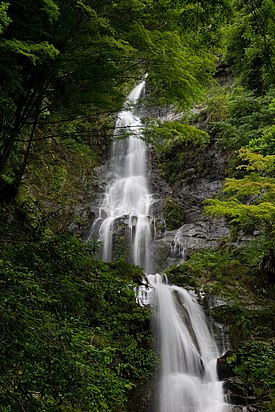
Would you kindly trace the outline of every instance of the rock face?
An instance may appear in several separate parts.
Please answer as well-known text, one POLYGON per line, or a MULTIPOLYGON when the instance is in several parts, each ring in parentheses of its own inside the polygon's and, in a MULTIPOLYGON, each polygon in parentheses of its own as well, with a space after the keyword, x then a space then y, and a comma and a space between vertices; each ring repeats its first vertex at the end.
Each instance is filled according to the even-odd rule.
POLYGON ((224 222, 221 220, 213 220, 209 221, 198 221, 195 223, 188 223, 183 225, 178 231, 178 235, 176 241, 185 249, 187 256, 189 251, 190 250, 201 249, 207 247, 213 247, 217 246, 218 240, 228 234, 228 229, 224 226, 224 222))
POLYGON ((104 191, 106 184, 107 164, 105 164, 95 168, 94 169, 92 175, 84 176, 84 178, 78 182, 78 187, 79 185, 81 195, 75 199, 75 204, 71 204, 68 213, 69 214, 68 223, 66 226, 67 231, 82 239, 87 240, 90 234, 90 230, 93 222, 98 213, 97 200, 98 202, 97 195, 104 191))
POLYGON ((225 225, 225 221, 216 219, 210 221, 205 219, 203 222, 203 220, 192 223, 187 223, 181 226, 177 231, 167 232, 162 238, 156 239, 153 245, 153 253, 157 270, 160 271, 164 269, 172 263, 180 262, 188 257, 195 251, 207 248, 216 247, 218 246, 223 237, 228 236, 229 230, 225 225))
POLYGON ((215 145, 210 145, 206 151, 199 150, 196 168, 191 167, 194 156, 194 152, 190 151, 190 159, 187 157, 180 173, 179 180, 169 183, 160 177, 153 157, 151 160, 152 166, 149 175, 153 191, 156 197, 163 199, 171 197, 178 203, 182 205, 185 213, 185 223, 178 230, 168 231, 156 238, 152 247, 152 255, 155 262, 156 270, 161 271, 172 263, 179 263, 195 251, 206 248, 217 247, 223 238, 229 234, 229 229, 226 223, 225 219, 215 219, 206 217, 203 213, 203 200, 214 197, 220 192, 224 181, 224 170, 226 166, 226 158, 215 145), (206 167, 197 166, 202 163, 206 167), (185 172, 190 171, 190 174, 185 172))
POLYGON ((248 396, 242 389, 243 383, 236 377, 228 377, 224 379, 224 390, 225 394, 230 401, 233 405, 232 407, 233 412, 242 411, 250 411, 257 412, 258 410, 254 404, 256 403, 256 398, 253 396, 248 396))

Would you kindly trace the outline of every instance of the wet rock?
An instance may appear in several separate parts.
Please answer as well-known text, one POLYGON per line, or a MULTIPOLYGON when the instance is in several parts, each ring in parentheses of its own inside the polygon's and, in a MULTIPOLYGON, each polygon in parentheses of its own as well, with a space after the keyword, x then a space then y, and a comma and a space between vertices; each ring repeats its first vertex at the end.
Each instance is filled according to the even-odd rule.
POLYGON ((257 409, 254 407, 250 405, 246 406, 238 405, 232 405, 234 406, 230 406, 226 407, 225 411, 228 412, 259 412, 259 409, 257 409))
POLYGON ((219 380, 223 380, 226 378, 230 377, 232 374, 232 367, 227 363, 227 359, 231 356, 233 355, 233 351, 227 351, 224 355, 217 359, 217 372, 219 380))
POLYGON ((189 256, 196 251, 208 248, 214 248, 218 246, 224 237, 229 234, 229 229, 226 227, 223 219, 215 219, 209 220, 205 219, 205 221, 200 221, 193 223, 188 223, 183 225, 176 231, 167 231, 161 238, 154 240, 152 247, 152 254, 158 271, 166 268, 173 263, 180 263, 189 256))
POLYGON ((157 396, 156 392, 157 384, 159 378, 156 373, 150 380, 150 381, 143 385, 138 386, 130 395, 127 407, 127 412, 154 412, 158 410, 157 405, 157 396))
POLYGON ((202 219, 203 205, 203 201, 206 199, 215 197, 221 190, 223 184, 223 180, 211 180, 207 178, 203 178, 199 179, 195 179, 188 182, 177 182, 173 187, 173 194, 175 198, 182 202, 182 204, 186 212, 186 222, 191 223, 202 219))
POLYGON ((244 412, 250 411, 251 412, 257 412, 258 410, 256 405, 257 401, 256 396, 248 396, 244 388, 244 383, 237 377, 231 377, 224 378, 224 391, 226 396, 235 409, 231 409, 234 411, 240 410, 244 412))
POLYGON ((175 234, 175 230, 170 232, 166 232, 164 236, 153 241, 151 248, 152 261, 154 261, 155 271, 160 272, 164 271, 167 267, 176 262, 176 260, 173 256, 172 246, 175 234))

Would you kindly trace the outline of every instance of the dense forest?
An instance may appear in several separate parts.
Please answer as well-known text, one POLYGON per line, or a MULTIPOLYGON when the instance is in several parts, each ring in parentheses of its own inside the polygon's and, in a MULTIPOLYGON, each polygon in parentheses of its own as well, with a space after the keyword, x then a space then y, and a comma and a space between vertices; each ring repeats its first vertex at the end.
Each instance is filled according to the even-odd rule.
MULTIPOLYGON (((98 188, 95 170, 107 159, 117 113, 131 87, 147 73, 146 106, 152 117, 144 122, 144 138, 151 148, 158 174, 171 185, 186 179, 185 161, 216 146, 226 160, 223 189, 216 197, 204 201, 204 213, 210 218, 223 217, 230 228, 230 235, 223 240, 218 248, 197 251, 182 264, 167 269, 168 278, 173 282, 223 297, 229 304, 219 308, 206 308, 212 317, 224 324, 233 342, 233 349, 226 361, 226 373, 233 379, 239 397, 254 405, 254 411, 274 411, 274 332, 272 322, 274 310, 275 236, 275 7, 274 0, 32 0, 0 2, 0 338, 0 410, 4 412, 76 412, 143 411, 134 404, 145 386, 151 380, 160 360, 151 347, 150 309, 136 305, 134 291, 142 276, 142 270, 124 261, 121 256, 109 264, 96 259, 99 244, 94 240, 83 242, 83 234, 91 218, 89 208, 95 200, 98 188), (159 121, 154 114, 160 109, 177 114, 172 121, 159 121), (250 238, 247 242, 240 242, 241 237, 250 238)), ((167 197, 165 212, 168 230, 178 228, 184 219, 183 207, 167 197)), ((198 161, 188 178, 190 182, 203 168, 198 161)))

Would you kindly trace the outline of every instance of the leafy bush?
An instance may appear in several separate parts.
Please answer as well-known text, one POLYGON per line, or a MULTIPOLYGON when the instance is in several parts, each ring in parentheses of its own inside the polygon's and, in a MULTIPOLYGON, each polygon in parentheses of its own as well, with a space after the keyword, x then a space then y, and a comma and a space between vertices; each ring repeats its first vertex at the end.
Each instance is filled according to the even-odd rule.
MULTIPOLYGON (((254 151, 258 152, 264 155, 274 155, 275 153, 275 126, 273 123, 272 125, 268 127, 264 130, 262 135, 257 139, 255 139, 251 140, 249 144, 249 148, 254 151)), ((273 113, 275 119, 275 100, 274 98, 269 106, 269 110, 273 113)))
MULTIPOLYGON (((275 95, 273 90, 263 96, 256 96, 253 92, 245 90, 244 88, 237 87, 225 94, 224 103, 220 105, 220 109, 221 115, 217 114, 217 106, 213 105, 210 99, 209 111, 210 109, 209 118, 213 118, 212 124, 216 139, 226 150, 237 150, 253 141, 258 139, 267 131, 274 121, 274 110, 270 104, 275 95)), ((221 91, 221 95, 224 96, 225 91, 221 91)), ((216 96, 215 101, 218 100, 216 96)))
POLYGON ((159 121, 157 125, 154 124, 148 127, 145 132, 145 136, 146 140, 154 144, 156 149, 159 153, 165 152, 173 149, 176 145, 181 143, 186 146, 189 144, 195 144, 200 146, 204 146, 209 140, 209 136, 206 131, 200 129, 185 122, 175 121, 167 121, 163 122, 159 121))
POLYGON ((66 234, 52 239, 38 242, 8 245, 3 245, 0 251, 1 292, 0 297, 0 322, 2 333, 0 348, 2 354, 0 362, 0 404, 5 412, 21 411, 36 412, 79 412, 93 411, 97 412, 124 411, 129 392, 140 382, 150 378, 156 358, 150 349, 149 312, 136 305, 133 289, 133 280, 138 270, 127 264, 127 275, 124 274, 125 265, 120 268, 118 264, 110 265, 94 260, 95 245, 89 242, 84 244, 66 234))
POLYGON ((275 358, 274 349, 269 342, 256 340, 246 342, 240 345, 234 357, 229 360, 233 365, 233 369, 236 375, 242 380, 249 395, 256 395, 258 399, 265 396, 270 397, 275 388, 274 387, 275 381, 274 366, 275 358))
POLYGON ((269 240, 274 243, 274 239, 275 233, 274 229, 275 217, 275 208, 274 204, 275 196, 275 181, 274 177, 275 163, 275 155, 270 155, 264 156, 258 153, 253 152, 248 149, 244 148, 239 151, 239 158, 245 163, 237 167, 247 173, 240 179, 232 178, 227 178, 223 188, 224 196, 222 200, 218 199, 208 199, 204 202, 206 203, 205 212, 213 216, 224 216, 228 218, 230 223, 241 230, 247 231, 251 227, 251 234, 255 230, 261 231, 265 238, 265 240, 269 240))
POLYGON ((258 1, 260 2, 248 1, 237 1, 232 3, 234 11, 233 18, 228 26, 224 28, 224 34, 226 50, 225 57, 227 64, 233 66, 241 81, 252 90, 262 91, 269 86, 274 84, 274 26, 275 6, 272 0, 258 1))

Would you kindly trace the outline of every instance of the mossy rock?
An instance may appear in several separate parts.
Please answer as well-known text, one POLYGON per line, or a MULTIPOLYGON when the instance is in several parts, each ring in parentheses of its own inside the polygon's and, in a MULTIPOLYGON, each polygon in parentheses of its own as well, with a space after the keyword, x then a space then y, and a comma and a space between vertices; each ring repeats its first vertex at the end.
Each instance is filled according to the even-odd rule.
POLYGON ((236 304, 229 305, 220 306, 212 308, 209 312, 211 316, 217 321, 227 326, 229 332, 231 336, 234 336, 234 343, 238 344, 239 342, 252 336, 255 338, 268 339, 272 338, 274 327, 272 315, 273 308, 269 307, 262 309, 258 308, 252 309, 245 309, 236 304))
POLYGON ((166 272, 167 275, 170 283, 175 284, 178 286, 183 287, 189 287, 197 289, 201 288, 200 287, 198 280, 191 274, 186 269, 185 265, 174 265, 169 268, 166 272))
POLYGON ((173 230, 177 229, 184 224, 185 220, 185 211, 182 205, 171 196, 169 196, 164 199, 163 204, 163 209, 164 217, 166 222, 166 226, 168 230, 173 230))
POLYGON ((131 252, 130 247, 129 239, 127 239, 127 236, 123 234, 124 235, 116 235, 114 236, 113 249, 113 260, 117 261, 118 260, 125 260, 127 261, 130 257, 131 252))

